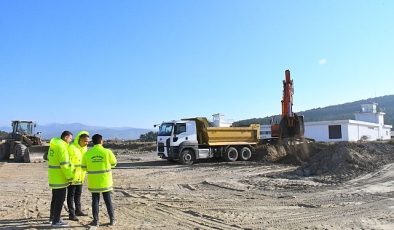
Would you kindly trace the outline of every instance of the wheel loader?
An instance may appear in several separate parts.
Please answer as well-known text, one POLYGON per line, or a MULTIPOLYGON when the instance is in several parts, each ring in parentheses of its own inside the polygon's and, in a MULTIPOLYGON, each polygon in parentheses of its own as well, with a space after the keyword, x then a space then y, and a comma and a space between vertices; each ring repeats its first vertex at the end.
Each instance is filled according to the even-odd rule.
POLYGON ((27 163, 41 161, 44 159, 44 155, 47 153, 49 146, 48 144, 43 142, 39 135, 40 133, 33 134, 33 130, 35 129, 36 125, 34 122, 30 121, 14 120, 16 121, 12 121, 12 131, 7 138, 0 143, 0 160, 9 160, 12 154, 15 162, 23 162, 27 163))

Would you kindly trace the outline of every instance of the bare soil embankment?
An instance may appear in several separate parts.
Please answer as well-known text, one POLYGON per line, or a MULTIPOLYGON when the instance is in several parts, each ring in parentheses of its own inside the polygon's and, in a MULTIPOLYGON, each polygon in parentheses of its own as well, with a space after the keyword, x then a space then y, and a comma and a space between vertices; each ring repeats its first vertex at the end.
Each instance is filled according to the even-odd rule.
POLYGON ((258 147, 257 150, 259 156, 257 160, 268 162, 273 162, 277 163, 301 166, 295 171, 298 176, 313 177, 321 181, 339 183, 355 178, 363 174, 372 172, 390 163, 394 163, 394 142, 341 142, 339 143, 306 143, 294 145, 283 145, 279 144, 275 145, 266 144, 258 147))
MULTIPOLYGON (((394 176, 393 145, 389 143, 359 143, 315 144, 306 146, 276 147, 283 150, 270 149, 253 161, 228 163, 216 160, 204 161, 192 166, 186 166, 170 163, 157 157, 154 152, 146 152, 125 147, 111 146, 119 161, 117 168, 113 171, 115 187, 113 199, 118 223, 112 228, 106 225, 108 218, 103 203, 100 210, 100 229, 394 229, 394 176)), ((47 185, 47 163, 23 164, 1 162, 0 167, 1 194, 0 199, 0 229, 49 229, 47 221, 49 215, 50 191, 47 185)), ((77 222, 71 222, 71 229, 89 229, 87 225, 91 220, 90 195, 85 187, 82 195, 84 210, 89 213, 90 217, 83 217, 77 222)), ((63 217, 67 221, 67 214, 63 210, 63 217)))

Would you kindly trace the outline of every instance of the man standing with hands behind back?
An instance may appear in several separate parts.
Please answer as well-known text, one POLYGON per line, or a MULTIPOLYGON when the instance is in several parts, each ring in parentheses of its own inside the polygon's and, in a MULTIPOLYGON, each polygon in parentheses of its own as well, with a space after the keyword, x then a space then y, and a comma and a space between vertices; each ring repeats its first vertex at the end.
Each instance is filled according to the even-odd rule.
POLYGON ((82 186, 84 182, 85 175, 85 171, 81 170, 81 164, 83 155, 87 152, 87 146, 89 142, 89 133, 86 131, 80 131, 74 139, 73 143, 69 145, 68 152, 69 150, 70 161, 74 168, 74 177, 72 183, 67 190, 67 204, 69 212, 69 220, 78 221, 77 216, 87 216, 87 214, 83 213, 81 205, 81 200, 82 186))
POLYGON ((111 199, 111 192, 113 189, 113 185, 112 174, 111 169, 115 167, 117 162, 116 158, 111 150, 107 149, 102 146, 103 142, 102 136, 98 134, 94 134, 92 138, 93 144, 95 146, 86 152, 82 159, 82 169, 86 170, 88 175, 88 189, 92 194, 92 207, 93 221, 89 224, 92 226, 99 226, 99 209, 100 193, 102 193, 107 209, 108 214, 110 219, 109 225, 115 225, 115 219, 114 212, 111 199))
POLYGON ((72 133, 68 131, 63 131, 60 138, 52 138, 50 142, 50 147, 48 151, 48 179, 49 185, 52 190, 52 197, 50 211, 50 219, 53 227, 66 227, 69 225, 60 219, 61 212, 66 195, 66 188, 70 185, 73 178, 73 169, 69 159, 68 146, 72 139, 72 133))

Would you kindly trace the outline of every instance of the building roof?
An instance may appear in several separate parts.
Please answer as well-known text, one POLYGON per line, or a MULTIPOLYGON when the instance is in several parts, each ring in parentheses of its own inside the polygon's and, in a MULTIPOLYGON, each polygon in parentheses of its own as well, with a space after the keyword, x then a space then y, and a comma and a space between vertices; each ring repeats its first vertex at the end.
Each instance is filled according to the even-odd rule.
MULTIPOLYGON (((325 125, 334 125, 351 124, 355 124, 372 127, 379 127, 379 125, 378 123, 374 123, 362 121, 354 120, 334 120, 330 121, 325 121, 309 122, 305 122, 305 126, 325 125)), ((387 128, 391 128, 391 126, 387 126, 387 128)))

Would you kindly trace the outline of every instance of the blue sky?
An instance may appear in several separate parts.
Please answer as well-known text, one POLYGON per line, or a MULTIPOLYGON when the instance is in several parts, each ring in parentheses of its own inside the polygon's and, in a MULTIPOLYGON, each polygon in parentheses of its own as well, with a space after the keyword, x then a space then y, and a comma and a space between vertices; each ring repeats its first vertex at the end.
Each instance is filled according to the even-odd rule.
POLYGON ((55 1, 1 0, 0 6, 0 95, 2 108, 0 112, 0 125, 9 125, 11 120, 18 119, 36 120, 39 124, 77 122, 92 125, 150 128, 155 124, 163 121, 195 116, 209 116, 219 112, 225 114, 226 118, 236 120, 267 116, 280 113, 281 108, 282 82, 285 70, 290 69, 295 84, 294 109, 299 111, 379 96, 393 94, 394 76, 394 1, 311 1, 193 0, 163 1, 55 1))

